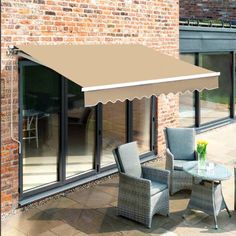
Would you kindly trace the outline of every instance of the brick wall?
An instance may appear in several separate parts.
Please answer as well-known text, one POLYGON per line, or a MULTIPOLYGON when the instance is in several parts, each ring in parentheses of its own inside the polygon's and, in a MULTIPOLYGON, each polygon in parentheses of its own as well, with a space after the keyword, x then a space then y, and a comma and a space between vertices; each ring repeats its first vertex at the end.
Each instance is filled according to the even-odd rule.
POLYGON ((230 20, 236 21, 236 1, 234 0, 210 0, 212 1, 206 0, 181 0, 179 1, 180 7, 180 17, 185 18, 209 19, 213 19, 230 20))
POLYGON ((165 152, 165 137, 163 131, 164 127, 178 127, 179 125, 179 95, 177 94, 169 94, 166 96, 162 94, 158 97, 157 106, 157 120, 158 128, 157 126, 158 132, 157 131, 158 148, 158 152, 159 156, 163 156, 165 152))
MULTIPOLYGON (((133 43, 146 45, 166 53, 177 57, 178 53, 179 36, 178 25, 179 12, 178 0, 172 0, 168 1, 160 0, 139 1, 133 0, 131 4, 126 4, 124 0, 98 0, 97 4, 93 4, 91 0, 2 0, 2 42, 1 81, 2 89, 1 93, 2 105, 1 121, 2 150, 1 154, 2 166, 1 170, 2 184, 2 213, 7 212, 16 207, 18 200, 18 162, 17 147, 16 143, 11 140, 10 135, 10 64, 11 60, 6 54, 7 45, 34 44, 80 44, 133 43)), ((177 98, 171 96, 166 99, 162 95, 158 102, 159 126, 164 127, 167 123, 174 124, 172 116, 177 110, 172 103, 176 104, 177 98), (166 118, 161 112, 166 106, 169 112, 166 118), (164 99, 165 103, 161 104, 164 99)), ((17 61, 14 57, 14 136, 18 137, 18 116, 17 112, 18 104, 18 82, 17 61)), ((158 137, 163 140, 161 132, 158 137)))

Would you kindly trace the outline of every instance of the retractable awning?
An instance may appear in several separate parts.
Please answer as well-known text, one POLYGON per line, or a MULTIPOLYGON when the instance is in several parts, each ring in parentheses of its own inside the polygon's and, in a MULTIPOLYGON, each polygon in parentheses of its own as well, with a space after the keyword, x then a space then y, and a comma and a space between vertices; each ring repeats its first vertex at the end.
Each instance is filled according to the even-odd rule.
POLYGON ((218 87, 218 77, 221 73, 211 71, 185 62, 163 54, 150 48, 140 45, 26 45, 24 46, 18 46, 18 55, 28 58, 52 69, 81 86, 85 97, 85 106, 93 106, 99 103, 122 101, 129 99, 148 97, 156 95, 189 91, 208 89, 214 89, 218 87))

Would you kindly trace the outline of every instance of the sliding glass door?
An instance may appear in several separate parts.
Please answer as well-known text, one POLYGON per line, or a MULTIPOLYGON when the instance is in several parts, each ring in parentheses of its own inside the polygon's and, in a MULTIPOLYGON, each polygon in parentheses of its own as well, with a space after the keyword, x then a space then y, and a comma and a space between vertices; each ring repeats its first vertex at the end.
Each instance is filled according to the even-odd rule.
POLYGON ((151 139, 150 135, 151 125, 151 99, 147 98, 144 98, 140 100, 138 99, 134 99, 132 103, 132 111, 133 109, 132 118, 132 126, 133 140, 138 142, 137 143, 140 151, 140 155, 145 153, 150 152, 150 143, 151 139))
POLYGON ((94 169, 94 160, 95 138, 95 109, 92 107, 84 107, 84 97, 80 86, 68 80, 67 81, 67 94, 66 98, 67 106, 67 120, 66 124, 67 128, 66 151, 67 149, 66 162, 66 178, 87 172, 94 169))
POLYGON ((32 189, 58 181, 58 163, 60 148, 60 123, 61 101, 61 76, 48 68, 38 65, 26 65, 21 69, 21 81, 22 85, 21 100, 21 109, 22 117, 21 115, 22 136, 23 180, 23 191, 32 189))
POLYGON ((231 52, 220 52, 214 53, 208 52, 210 53, 185 53, 180 55, 181 59, 189 63, 194 64, 213 71, 220 72, 219 81, 219 86, 217 89, 209 90, 205 89, 201 91, 196 91, 193 93, 187 92, 180 95, 179 116, 179 122, 181 127, 205 127, 212 126, 220 122, 228 122, 230 118, 235 118, 234 114, 236 114, 236 108, 235 104, 236 98, 236 83, 235 77, 236 71, 235 60, 235 53, 231 52))
MULTIPOLYGON (((188 92, 181 93, 179 96, 179 123, 181 127, 191 127, 195 125, 195 103, 194 92, 186 91, 188 92)), ((180 54, 180 59, 184 61, 194 65, 195 63, 195 54, 182 54, 181 56, 180 54)))
POLYGON ((101 167, 107 166, 115 163, 114 156, 113 158, 112 150, 119 145, 126 143, 126 103, 124 102, 117 102, 113 104, 113 103, 110 102, 102 106, 102 148, 101 163, 101 167))
POLYGON ((200 98, 201 120, 201 124, 207 123, 225 118, 230 117, 230 99, 232 87, 232 57, 231 53, 224 53, 220 54, 201 54, 199 60, 202 67, 215 71, 219 71, 221 73, 219 79, 219 88, 212 90, 203 90, 200 94, 200 98))
POLYGON ((154 141, 153 116, 154 112, 152 99, 143 98, 145 99, 124 102, 108 103, 104 105, 100 104, 95 107, 84 107, 84 95, 81 90, 80 86, 68 80, 54 71, 48 68, 30 61, 21 61, 19 65, 20 69, 20 113, 19 138, 22 143, 22 152, 20 156, 20 199, 27 198, 39 193, 56 189, 70 183, 82 180, 87 177, 103 175, 106 170, 110 170, 115 167, 115 162, 112 151, 116 146, 132 141, 137 141, 140 151, 142 157, 149 155, 151 151, 154 153, 154 141))

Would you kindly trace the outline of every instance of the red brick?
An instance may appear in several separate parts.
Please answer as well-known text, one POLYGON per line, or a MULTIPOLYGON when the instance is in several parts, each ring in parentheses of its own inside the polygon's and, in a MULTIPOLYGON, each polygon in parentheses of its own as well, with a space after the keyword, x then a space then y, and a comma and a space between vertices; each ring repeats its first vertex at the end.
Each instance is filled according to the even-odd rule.
POLYGON ((236 13, 236 1, 234 0, 209 1, 203 0, 197 0, 193 1, 185 0, 180 0, 180 17, 185 18, 207 19, 212 19, 216 20, 221 19, 221 20, 230 21, 230 20, 235 21, 236 13))
MULTIPOLYGON (((142 44, 160 51, 166 54, 176 56, 178 55, 179 33, 178 28, 179 14, 178 1, 173 0, 167 1, 160 0, 140 1, 133 1, 132 5, 125 5, 124 0, 112 1, 100 1, 96 4, 91 4, 90 0, 86 1, 74 0, 62 0, 58 2, 50 0, 31 0, 29 9, 28 1, 2 0, 2 20, 1 24, 2 40, 1 48, 2 50, 1 71, 2 75, 1 84, 4 91, 2 91, 1 136, 2 141, 1 154, 1 161, 3 165, 1 172, 2 180, 2 193, 4 197, 1 207, 3 213, 12 210, 17 206, 18 200, 18 145, 10 139, 10 90, 11 60, 6 54, 7 47, 10 45, 31 44, 67 44, 86 44, 97 43, 101 44, 112 43, 121 43, 142 44)), ((162 130, 165 126, 172 126, 177 124, 175 112, 178 112, 178 95, 165 96, 161 95, 158 99, 158 107, 157 111, 158 117, 158 149, 161 154, 164 149, 164 140, 162 130)), ((17 59, 14 57, 14 89, 13 93, 14 97, 14 137, 18 137, 18 70, 17 59)))

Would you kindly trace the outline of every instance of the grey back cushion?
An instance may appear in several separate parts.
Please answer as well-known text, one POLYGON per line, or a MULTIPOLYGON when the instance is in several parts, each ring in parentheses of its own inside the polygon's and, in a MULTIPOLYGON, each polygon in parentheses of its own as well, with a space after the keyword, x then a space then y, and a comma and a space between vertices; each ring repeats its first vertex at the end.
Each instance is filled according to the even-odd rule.
POLYGON ((118 147, 118 153, 117 157, 120 165, 121 171, 127 174, 138 178, 142 177, 142 171, 139 156, 137 144, 136 142, 132 142, 130 143, 124 144, 118 147))
POLYGON ((167 144, 168 147, 174 156, 175 160, 194 160, 195 140, 195 130, 191 128, 166 128, 167 144))

